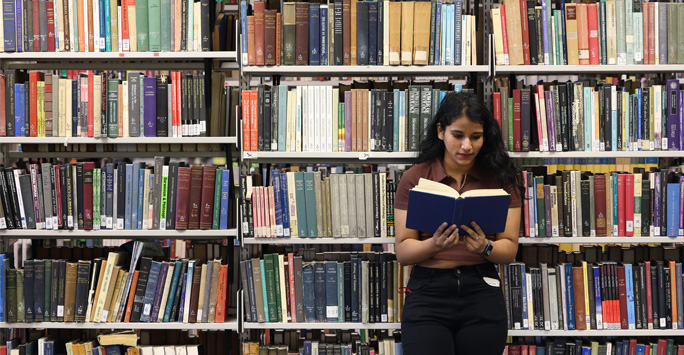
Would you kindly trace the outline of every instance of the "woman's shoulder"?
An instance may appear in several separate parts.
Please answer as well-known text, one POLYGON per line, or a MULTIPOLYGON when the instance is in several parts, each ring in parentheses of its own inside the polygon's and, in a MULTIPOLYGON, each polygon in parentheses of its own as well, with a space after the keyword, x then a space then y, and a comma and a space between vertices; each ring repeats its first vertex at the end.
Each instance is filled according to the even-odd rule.
POLYGON ((420 178, 428 178, 429 174, 431 168, 434 163, 434 160, 427 161, 414 165, 404 172, 401 177, 400 182, 407 181, 412 183, 411 185, 417 184, 420 178))

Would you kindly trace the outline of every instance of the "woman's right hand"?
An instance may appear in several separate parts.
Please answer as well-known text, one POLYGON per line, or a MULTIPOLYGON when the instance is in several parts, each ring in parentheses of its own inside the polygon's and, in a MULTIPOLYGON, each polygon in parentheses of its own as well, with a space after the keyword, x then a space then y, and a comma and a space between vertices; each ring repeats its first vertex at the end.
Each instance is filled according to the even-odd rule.
POLYGON ((455 225, 448 226, 447 222, 443 222, 433 235, 431 239, 436 249, 439 251, 446 249, 459 242, 459 236, 458 227, 455 225))

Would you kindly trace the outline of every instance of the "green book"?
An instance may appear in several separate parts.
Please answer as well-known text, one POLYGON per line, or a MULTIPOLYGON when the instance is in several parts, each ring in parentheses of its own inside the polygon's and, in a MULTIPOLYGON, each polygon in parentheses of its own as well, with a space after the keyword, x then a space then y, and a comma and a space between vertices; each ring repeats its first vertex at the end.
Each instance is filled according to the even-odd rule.
POLYGON ((308 236, 307 209, 307 203, 305 195, 304 186, 304 172, 295 172, 295 189, 296 211, 298 231, 298 235, 301 239, 308 236))
POLYGON ((266 293, 265 293, 267 301, 268 311, 268 317, 271 322, 275 322, 277 319, 277 307, 275 289, 275 274, 274 262, 273 258, 274 254, 264 255, 264 259, 263 261, 264 265, 263 272, 265 276, 266 293))
POLYGON ((633 5, 632 0, 626 1, 625 10, 625 20, 626 42, 626 64, 631 65, 635 64, 634 61, 634 55, 635 43, 636 37, 634 32, 633 5))
POLYGON ((266 277, 266 268, 264 259, 259 259, 259 268, 258 273, 259 271, 261 279, 262 301, 264 310, 265 322, 271 322, 269 307, 268 293, 268 289, 266 277))
POLYGON ((314 238, 318 236, 317 226, 318 224, 316 212, 316 200, 314 182, 315 177, 313 172, 304 172, 304 185, 305 201, 307 218, 307 225, 308 237, 314 238))
POLYGON ((93 229, 100 229, 100 215, 101 193, 101 169, 97 168, 93 170, 93 229))
POLYGON ((273 260, 274 276, 274 283, 276 303, 277 322, 283 322, 282 313, 283 305, 281 301, 281 296, 282 298, 280 287, 280 283, 281 281, 279 276, 280 272, 279 255, 277 253, 271 254, 273 260))
POLYGON ((166 219, 168 199, 168 165, 164 165, 162 169, 162 176, 160 192, 161 192, 160 207, 160 221, 159 223, 162 229, 166 229, 166 219))
POLYGON ((172 33, 170 20, 171 18, 171 12, 170 0, 161 0, 161 51, 166 52, 171 50, 170 46, 171 42, 171 33, 172 33))
POLYGON ((18 311, 17 306, 17 269, 7 269, 6 272, 7 279, 6 280, 6 306, 5 310, 6 314, 6 322, 11 323, 17 322, 17 315, 18 311))
POLYGON ((46 258, 45 262, 44 287, 44 308, 43 313, 44 321, 47 322, 51 321, 51 315, 50 317, 51 308, 51 298, 52 276, 52 260, 46 258))
POLYGON ((149 40, 148 36, 149 32, 148 21, 149 21, 148 14, 148 0, 136 0, 136 19, 137 41, 137 51, 142 52, 149 51, 149 40))
POLYGON ((20 269, 16 271, 16 311, 17 309, 16 316, 16 322, 25 322, 25 314, 24 291, 24 270, 20 269))
POLYGON ((220 216, 221 204, 222 182, 223 169, 216 169, 216 174, 214 194, 214 205, 212 221, 212 229, 218 229, 219 227, 220 216))
POLYGON ((108 133, 108 137, 113 138, 118 138, 118 91, 119 79, 107 79, 107 111, 108 133))
POLYGON ((148 37, 149 45, 149 50, 153 52, 157 52, 161 51, 161 0, 148 0, 148 13, 149 39, 148 37))
POLYGON ((617 65, 626 65, 626 55, 625 20, 625 0, 616 0, 615 3, 616 34, 617 54, 617 65))
POLYGON ((678 55, 677 51, 679 47, 678 38, 678 28, 679 26, 677 22, 678 10, 678 4, 674 3, 666 3, 667 9, 667 44, 668 42, 667 64, 677 64, 678 59, 678 55))
POLYGON ((283 35, 283 58, 282 65, 295 65, 295 45, 296 41, 295 2, 285 2, 283 5, 282 19, 283 35))

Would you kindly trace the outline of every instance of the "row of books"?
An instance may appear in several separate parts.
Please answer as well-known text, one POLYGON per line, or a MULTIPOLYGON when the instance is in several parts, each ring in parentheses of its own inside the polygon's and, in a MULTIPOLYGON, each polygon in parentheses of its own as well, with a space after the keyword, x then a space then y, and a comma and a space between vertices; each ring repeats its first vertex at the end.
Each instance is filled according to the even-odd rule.
MULTIPOLYGON (((641 168, 648 172, 652 168, 658 168, 658 158, 543 158, 541 159, 534 158, 530 159, 515 159, 515 161, 522 160, 519 167, 530 166, 547 166, 547 173, 554 174, 559 171, 568 170, 572 170, 587 171, 596 174, 602 173, 605 174, 615 171, 634 171, 635 168, 641 168)), ((675 162, 674 165, 680 165, 675 162)))
POLYGON ((398 290, 408 282, 409 268, 399 264, 393 254, 368 252, 369 253, 320 253, 315 255, 315 260, 304 260, 302 256, 293 254, 265 254, 262 259, 256 258, 242 261, 240 267, 242 287, 245 291, 245 316, 247 322, 351 322, 380 323, 400 321, 403 308, 403 294, 398 290))
MULTIPOLYGON (((226 319, 228 292, 228 265, 221 265, 221 260, 213 260, 201 265, 195 260, 155 261, 148 257, 140 257, 141 244, 136 243, 127 272, 121 265, 124 255, 113 252, 105 259, 83 260, 73 263, 62 260, 25 260, 23 269, 6 268, 0 276, 3 288, 3 322, 38 322, 47 321, 60 322, 95 323, 118 322, 144 322, 223 323, 226 319)), ((2 263, 11 263, 3 253, 2 263)))
POLYGON ((126 163, 122 161, 104 164, 98 168, 95 162, 79 162, 75 164, 52 165, 51 163, 29 164, 26 169, 4 168, 4 174, 0 174, 0 188, 4 192, 0 204, 0 228, 17 229, 81 229, 88 230, 111 229, 227 229, 230 187, 230 170, 212 166, 184 166, 184 162, 166 162, 163 157, 156 157, 152 168, 141 162, 126 163))
POLYGON ((282 237, 303 238, 330 237, 355 238, 390 237, 394 236, 394 221, 393 204, 395 185, 386 172, 379 172, 359 174, 332 173, 327 176, 327 170, 311 172, 272 170, 270 186, 251 186, 252 179, 245 176, 240 177, 245 186, 242 192, 245 203, 243 216, 249 227, 247 235, 258 237, 282 237))
POLYGON ((80 1, 58 0, 54 1, 22 0, 3 2, 2 31, 2 50, 6 52, 92 52, 96 51, 117 52, 207 51, 212 50, 212 35, 216 3, 212 5, 209 1, 175 0, 164 1, 156 0, 144 1, 140 3, 124 1, 120 4, 108 1, 80 1))
POLYGON ((432 116, 436 112, 443 97, 450 91, 462 91, 461 85, 452 85, 448 83, 421 84, 411 84, 404 82, 385 83, 374 82, 370 84, 356 83, 352 85, 328 86, 302 86, 290 87, 282 85, 272 87, 260 86, 252 90, 242 91, 242 127, 243 149, 247 151, 331 152, 344 151, 416 151, 432 116))
POLYGON ((287 345, 277 345, 273 344, 265 345, 256 341, 242 342, 242 355, 276 354, 280 355, 307 354, 332 355, 338 354, 377 355, 375 354, 394 355, 403 355, 402 344, 394 338, 387 338, 385 339, 376 339, 371 343, 362 343, 359 341, 352 343, 339 342, 327 343, 317 340, 304 340, 298 348, 293 349, 287 345))
POLYGON ((19 344, 15 341, 10 341, 5 345, 0 346, 0 355, 31 355, 38 354, 51 355, 62 354, 85 355, 89 354, 98 355, 195 355, 201 354, 201 346, 196 344, 186 345, 150 346, 99 345, 94 341, 69 341, 65 343, 57 339, 50 337, 43 337, 23 344, 19 344))
MULTIPOLYGON (((79 73, 75 79, 64 78, 51 72, 8 70, 0 76, 0 96, 5 97, 0 102, 4 107, 0 116, 0 136, 35 137, 170 137, 224 135, 225 123, 210 121, 227 119, 222 116, 212 114, 208 99, 213 96, 205 94, 205 75, 188 72, 173 71, 169 73, 147 76, 141 72, 131 71, 125 73, 122 81, 118 76, 119 72, 97 72, 90 70, 79 73)), ((216 111, 230 95, 225 95, 224 99, 212 105, 216 111)))
POLYGON ((547 174, 543 168, 527 167, 523 174, 523 183, 525 187, 523 203, 523 233, 524 237, 593 236, 625 236, 629 237, 668 236, 683 236, 684 226, 681 218, 684 207, 681 190, 684 189, 684 180, 681 176, 681 167, 676 167, 666 170, 653 169, 648 173, 637 167, 635 173, 614 172, 607 174, 594 174, 573 170, 547 174))
POLYGON ((557 2, 538 1, 504 0, 500 6, 490 10, 495 46, 495 60, 497 65, 587 65, 684 64, 684 29, 678 23, 683 19, 684 9, 674 2, 650 3, 628 0, 609 0, 581 4, 557 2))
POLYGON ((644 80, 638 81, 629 80, 608 82, 582 81, 559 83, 546 83, 512 90, 512 94, 506 86, 493 94, 493 114, 501 126, 504 139, 509 151, 625 151, 652 150, 684 150, 684 91, 680 89, 677 79, 664 83, 644 80))
POLYGON ((383 0, 373 1, 337 0, 338 1, 283 2, 281 12, 280 3, 267 7, 267 1, 255 1, 251 7, 247 1, 241 1, 242 51, 242 65, 429 65, 478 65, 476 48, 477 38, 477 28, 475 15, 463 14, 463 2, 458 0, 450 4, 438 2, 405 1, 399 2, 383 0))
POLYGON ((617 355, 642 354, 679 354, 684 352, 684 345, 676 344, 675 338, 637 338, 600 340, 592 339, 573 339, 559 337, 555 338, 548 338, 543 342, 532 344, 507 344, 504 353, 506 355, 545 355, 549 354, 568 355, 609 355, 613 354, 617 355))

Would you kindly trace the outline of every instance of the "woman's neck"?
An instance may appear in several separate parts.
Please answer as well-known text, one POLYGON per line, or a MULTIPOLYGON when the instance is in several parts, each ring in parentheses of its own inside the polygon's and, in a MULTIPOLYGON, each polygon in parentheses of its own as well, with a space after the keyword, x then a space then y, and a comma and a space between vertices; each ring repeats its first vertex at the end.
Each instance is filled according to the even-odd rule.
POLYGON ((467 165, 462 165, 458 164, 445 154, 442 160, 445 171, 446 174, 460 180, 461 177, 469 172, 475 163, 474 160, 471 164, 467 165))

